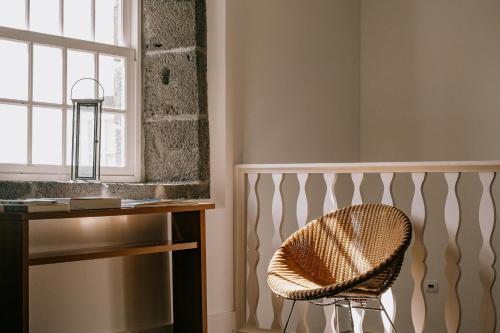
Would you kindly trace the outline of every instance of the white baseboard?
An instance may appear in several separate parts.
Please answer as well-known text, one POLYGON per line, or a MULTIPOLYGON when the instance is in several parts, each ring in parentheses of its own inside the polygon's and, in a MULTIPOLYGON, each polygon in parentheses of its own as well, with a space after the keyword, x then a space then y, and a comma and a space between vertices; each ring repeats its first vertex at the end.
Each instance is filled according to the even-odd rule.
POLYGON ((236 312, 232 311, 230 312, 211 314, 208 315, 208 333, 234 333, 236 328, 235 320, 236 318, 235 313, 236 312))

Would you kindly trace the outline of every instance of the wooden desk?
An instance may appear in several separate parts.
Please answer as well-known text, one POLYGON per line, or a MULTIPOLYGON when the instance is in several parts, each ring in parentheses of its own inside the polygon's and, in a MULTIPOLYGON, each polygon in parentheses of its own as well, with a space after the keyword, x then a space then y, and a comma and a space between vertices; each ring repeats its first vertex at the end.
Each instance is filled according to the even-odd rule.
POLYGON ((29 294, 28 290, 29 280, 29 266, 126 256, 142 255, 155 253, 172 252, 174 333, 207 333, 206 286, 205 210, 215 208, 213 203, 180 203, 161 207, 146 207, 115 209, 37 213, 0 213, 0 328, 2 332, 17 333, 29 333, 29 294), (136 215, 158 213, 172 213, 172 242, 133 244, 125 244, 121 246, 44 253, 29 255, 29 221, 34 220, 136 215))

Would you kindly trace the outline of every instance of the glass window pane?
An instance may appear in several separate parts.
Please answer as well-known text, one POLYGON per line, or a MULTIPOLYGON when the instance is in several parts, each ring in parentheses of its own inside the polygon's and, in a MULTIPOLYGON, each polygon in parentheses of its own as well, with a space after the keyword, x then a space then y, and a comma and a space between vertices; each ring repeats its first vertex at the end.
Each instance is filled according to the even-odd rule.
POLYGON ((103 43, 119 45, 122 37, 121 30, 122 32, 122 24, 121 20, 122 12, 121 0, 100 0, 96 1, 95 16, 96 25, 95 30, 95 40, 103 43))
POLYGON ((124 109, 125 105, 125 60, 122 58, 103 55, 99 55, 99 81, 103 86, 105 94, 103 106, 111 108, 124 109))
POLYGON ((94 151, 94 119, 95 111, 93 107, 81 106, 80 111, 79 143, 78 151, 79 165, 78 173, 78 177, 93 177, 94 151))
POLYGON ((62 101, 62 50, 58 48, 35 45, 33 47, 34 56, 33 61, 33 100, 44 102, 61 103, 62 101))
POLYGON ((0 3, 0 25, 3 26, 21 29, 26 29, 26 22, 25 1, 15 0, 8 1, 2 0, 0 3))
POLYGON ((102 135, 101 144, 101 165, 109 167, 121 167, 125 166, 125 123, 124 115, 112 113, 103 113, 102 116, 101 131, 102 135))
POLYGON ((30 0, 30 30, 49 34, 60 35, 60 4, 59 0, 30 0))
MULTIPOLYGON (((82 78, 95 78, 94 54, 91 53, 68 50, 67 53, 67 99, 68 104, 71 104, 71 88, 76 81, 82 78)), ((95 98, 95 83, 89 80, 85 80, 78 83, 73 90, 73 98, 95 98)))
POLYGON ((5 40, 0 40, 0 97, 23 100, 27 100, 28 96, 28 47, 26 43, 9 41, 5 40))
POLYGON ((27 164, 27 159, 27 109, 23 106, 19 106, 0 104, 0 163, 6 163, 27 164))
POLYGON ((32 164, 53 165, 61 165, 62 159, 62 110, 49 108, 33 107, 33 114, 32 151, 32 164))
POLYGON ((92 39, 91 20, 91 0, 64 0, 64 35, 69 37, 88 40, 92 39))
POLYGON ((71 109, 67 109, 69 110, 66 110, 66 165, 70 166, 71 165, 72 155, 72 124, 73 112, 71 109))

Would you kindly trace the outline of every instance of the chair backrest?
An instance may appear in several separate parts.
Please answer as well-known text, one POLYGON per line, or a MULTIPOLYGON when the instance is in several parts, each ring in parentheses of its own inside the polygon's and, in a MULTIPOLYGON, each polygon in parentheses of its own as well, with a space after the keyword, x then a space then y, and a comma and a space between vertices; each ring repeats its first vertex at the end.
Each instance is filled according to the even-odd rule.
POLYGON ((394 207, 381 204, 364 204, 360 205, 349 206, 325 215, 311 222, 288 238, 280 249, 286 257, 290 258, 303 270, 312 274, 313 278, 324 284, 333 284, 362 277, 367 274, 374 276, 377 270, 382 271, 404 254, 411 240, 411 222, 403 212, 394 207))

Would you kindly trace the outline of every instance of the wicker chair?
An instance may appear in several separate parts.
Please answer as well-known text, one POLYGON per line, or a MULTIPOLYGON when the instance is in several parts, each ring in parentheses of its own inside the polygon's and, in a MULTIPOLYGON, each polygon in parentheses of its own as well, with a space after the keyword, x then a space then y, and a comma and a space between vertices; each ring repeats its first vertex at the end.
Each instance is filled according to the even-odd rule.
POLYGON ((285 332, 296 301, 307 301, 319 305, 335 305, 335 311, 339 307, 348 308, 351 318, 351 328, 354 329, 351 309, 356 308, 383 311, 391 323, 393 330, 397 331, 378 297, 393 284, 402 266, 404 254, 410 243, 412 230, 411 223, 407 216, 397 208, 381 204, 363 204, 343 208, 316 219, 290 236, 275 253, 269 265, 267 281, 271 290, 277 295, 294 301, 283 332, 285 332), (366 307, 367 301, 378 301, 379 307, 366 307))

